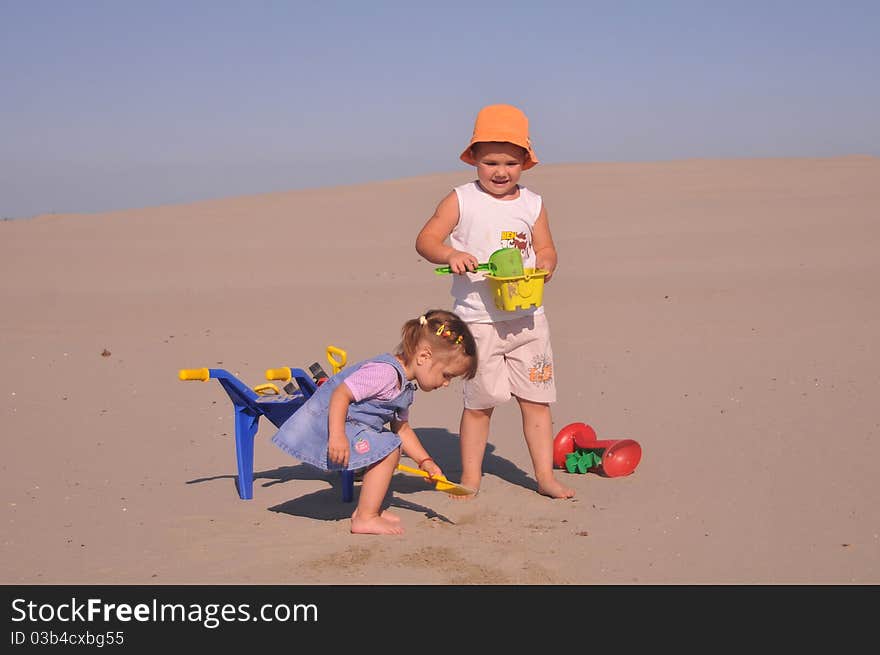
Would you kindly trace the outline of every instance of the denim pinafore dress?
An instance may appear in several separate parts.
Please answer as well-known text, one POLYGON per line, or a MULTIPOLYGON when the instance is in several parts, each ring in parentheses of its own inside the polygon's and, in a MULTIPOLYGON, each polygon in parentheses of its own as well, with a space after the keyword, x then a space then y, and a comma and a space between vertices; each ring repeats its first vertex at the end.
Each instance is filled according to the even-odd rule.
POLYGON ((394 355, 387 353, 351 366, 330 377, 303 405, 286 420, 272 438, 274 444, 295 458, 325 471, 356 470, 380 461, 401 445, 400 437, 385 426, 388 422, 398 419, 401 411, 408 408, 413 402, 415 385, 407 380, 402 366, 394 355), (398 371, 402 392, 392 400, 384 401, 370 399, 350 403, 345 429, 350 445, 349 463, 347 467, 328 461, 329 430, 328 425, 329 402, 332 392, 348 377, 369 361, 389 363, 398 371))

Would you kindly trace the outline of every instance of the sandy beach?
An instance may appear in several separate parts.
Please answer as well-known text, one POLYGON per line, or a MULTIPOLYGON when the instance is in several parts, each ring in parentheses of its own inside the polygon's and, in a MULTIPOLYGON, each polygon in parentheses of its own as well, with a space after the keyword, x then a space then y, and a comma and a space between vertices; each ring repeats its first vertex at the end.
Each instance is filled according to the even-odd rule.
MULTIPOLYGON (((50 215, 0 222, 0 355, 5 373, 0 379, 3 440, 0 584, 528 584, 880 584, 880 423, 875 406, 880 390, 880 159, 857 155, 840 158, 689 160, 648 163, 543 164, 524 174, 521 182, 544 196, 561 263, 543 298, 552 331, 559 399, 553 406, 555 428, 584 421, 603 439, 630 438, 641 443, 643 458, 633 475, 617 478, 559 472, 578 494, 571 502, 538 496, 516 406, 511 402, 495 411, 481 492, 472 501, 457 501, 402 473, 393 478, 389 505, 402 518, 407 534, 395 537, 351 535, 338 479, 294 460, 269 442, 275 428, 263 419, 256 440, 253 500, 238 499, 232 405, 218 382, 179 381, 179 368, 224 368, 250 386, 264 383, 266 368, 326 363, 327 345, 343 348, 350 363, 395 348, 401 323, 429 309, 450 307, 449 282, 414 252, 415 235, 445 192, 472 178, 472 170, 369 184, 274 193, 89 215, 50 215)), ((417 395, 410 422, 451 480, 460 477, 457 439, 461 388, 417 395)))

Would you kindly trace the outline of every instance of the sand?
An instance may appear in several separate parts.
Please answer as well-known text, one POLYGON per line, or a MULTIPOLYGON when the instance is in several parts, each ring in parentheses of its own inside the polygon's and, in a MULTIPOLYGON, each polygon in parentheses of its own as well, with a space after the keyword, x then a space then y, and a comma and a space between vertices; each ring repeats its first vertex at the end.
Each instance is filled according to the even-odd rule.
MULTIPOLYGON (((591 424, 600 438, 634 438, 644 450, 639 467, 627 478, 559 472, 578 495, 568 502, 538 496, 514 403, 496 410, 481 493, 474 501, 457 501, 402 473, 393 479, 389 505, 402 519, 407 534, 395 537, 352 535, 338 480, 289 457, 269 442, 274 428, 263 418, 256 438, 254 499, 238 499, 232 406, 218 382, 180 382, 179 368, 224 368, 249 385, 263 384, 265 368, 323 363, 328 344, 346 350, 350 363, 394 348, 403 321, 433 307, 450 307, 449 282, 414 252, 414 236, 445 192, 472 177, 471 170, 371 184, 267 194, 91 215, 53 215, 1 223, 0 411, 3 438, 0 583, 7 584, 626 584, 880 584, 880 420, 876 409, 880 380, 880 159, 856 156, 818 159, 691 160, 649 163, 540 165, 521 180, 545 197, 561 264, 543 296, 553 335, 559 397, 553 408, 555 430, 575 421, 591 424)), ((461 386, 416 397, 411 423, 452 480, 460 475, 457 439, 461 386)))

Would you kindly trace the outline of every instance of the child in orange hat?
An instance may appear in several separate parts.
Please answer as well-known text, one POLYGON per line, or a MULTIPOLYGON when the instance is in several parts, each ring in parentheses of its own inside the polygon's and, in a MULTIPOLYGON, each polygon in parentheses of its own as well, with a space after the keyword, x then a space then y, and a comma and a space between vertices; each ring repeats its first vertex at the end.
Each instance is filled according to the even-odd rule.
POLYGON ((495 307, 488 282, 476 267, 498 249, 516 247, 521 251, 524 268, 546 269, 545 283, 550 280, 557 266, 557 254, 549 226, 547 209, 540 195, 519 184, 521 173, 539 163, 530 142, 528 119, 522 111, 512 105, 498 104, 484 107, 478 113, 470 142, 459 159, 476 167, 477 179, 456 187, 443 198, 416 238, 416 251, 434 264, 447 264, 453 274, 452 291, 455 312, 468 324, 477 344, 478 364, 476 377, 464 383, 464 405, 460 425, 460 444, 463 470, 461 484, 477 490, 481 484, 483 460, 494 408, 515 397, 520 408, 525 438, 534 469, 539 493, 554 498, 572 498, 575 492, 557 480, 553 470, 553 432, 550 405, 556 398, 549 327, 543 306, 507 311, 495 307))

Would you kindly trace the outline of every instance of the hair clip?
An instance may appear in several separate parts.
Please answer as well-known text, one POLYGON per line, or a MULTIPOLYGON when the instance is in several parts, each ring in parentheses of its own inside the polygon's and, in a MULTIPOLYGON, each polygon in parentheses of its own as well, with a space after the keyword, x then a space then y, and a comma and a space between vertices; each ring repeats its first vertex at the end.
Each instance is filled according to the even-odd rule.
POLYGON ((463 339, 463 335, 459 335, 454 341, 455 345, 459 345, 462 343, 463 339))
POLYGON ((445 323, 439 326, 435 334, 438 336, 442 336, 443 332, 446 328, 445 323))
POLYGON ((428 323, 427 319, 425 315, 421 315, 418 320, 419 320, 420 325, 425 325, 428 323))

